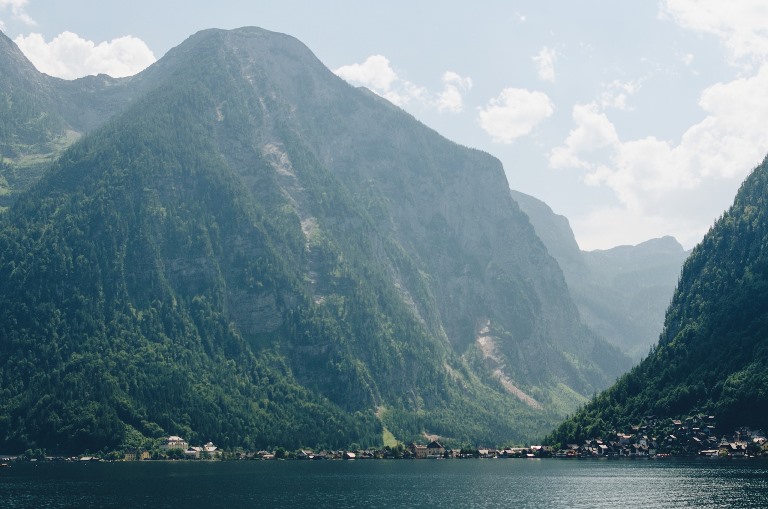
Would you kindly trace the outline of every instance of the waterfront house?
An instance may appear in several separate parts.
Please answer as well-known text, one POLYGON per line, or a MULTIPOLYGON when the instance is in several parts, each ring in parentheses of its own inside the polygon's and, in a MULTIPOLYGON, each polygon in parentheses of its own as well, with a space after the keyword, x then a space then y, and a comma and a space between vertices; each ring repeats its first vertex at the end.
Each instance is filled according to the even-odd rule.
POLYGON ((178 436, 169 436, 161 446, 161 449, 167 451, 175 449, 179 449, 185 451, 188 449, 189 445, 185 440, 178 436))
POLYGON ((314 459, 314 454, 312 451, 308 450, 299 450, 296 454, 296 458, 300 460, 309 460, 314 459))
POLYGON ((744 457, 746 454, 747 444, 744 442, 729 443, 729 452, 732 457, 744 457))
POLYGON ((123 461, 135 461, 146 460, 150 459, 150 454, 148 451, 134 450, 129 450, 124 453, 123 461))
POLYGON ((412 443, 409 447, 415 459, 423 459, 427 457, 428 453, 427 446, 422 444, 418 444, 412 443))
POLYGON ((189 459, 220 459, 221 455, 221 451, 210 441, 203 446, 190 446, 185 452, 185 457, 189 459))
POLYGON ((445 453, 445 449, 438 441, 432 441, 426 446, 427 450, 427 456, 438 457, 436 456, 441 456, 445 453))
POLYGON ((222 452, 220 449, 211 442, 210 441, 203 446, 203 457, 207 459, 217 459, 221 458, 222 452))

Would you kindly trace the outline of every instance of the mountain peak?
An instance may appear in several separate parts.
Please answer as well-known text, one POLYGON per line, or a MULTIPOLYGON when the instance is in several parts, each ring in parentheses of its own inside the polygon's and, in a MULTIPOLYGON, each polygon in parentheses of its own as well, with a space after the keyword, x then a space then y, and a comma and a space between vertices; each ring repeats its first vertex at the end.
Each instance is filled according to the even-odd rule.
POLYGON ((685 249, 675 237, 671 236, 664 236, 662 237, 648 240, 637 245, 637 249, 647 250, 656 253, 679 254, 685 253, 685 249))
POLYGON ((40 73, 13 41, 0 31, 0 93, 7 92, 9 87, 28 86, 29 83, 41 83, 50 77, 40 73))
POLYGON ((254 60, 257 56, 262 65, 286 64, 292 60, 307 63, 307 59, 314 58, 313 52, 297 39, 284 33, 270 31, 259 27, 248 26, 229 30, 213 28, 201 30, 189 37, 179 45, 169 51, 158 63, 173 61, 184 55, 197 54, 208 51, 230 51, 232 55, 246 60, 250 59, 252 64, 258 63, 254 60))
POLYGON ((628 252, 644 252, 667 253, 682 253, 686 251, 676 238, 672 236, 664 236, 647 240, 634 245, 621 245, 610 248, 602 249, 597 249, 590 252, 597 254, 615 252, 613 253, 628 252))

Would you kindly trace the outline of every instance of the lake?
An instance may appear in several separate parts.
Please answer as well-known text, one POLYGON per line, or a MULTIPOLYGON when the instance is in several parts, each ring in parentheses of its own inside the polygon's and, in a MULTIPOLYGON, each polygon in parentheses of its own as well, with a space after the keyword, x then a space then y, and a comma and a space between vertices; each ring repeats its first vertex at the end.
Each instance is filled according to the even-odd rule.
POLYGON ((768 507, 768 460, 561 460, 493 459, 489 460, 414 460, 214 462, 52 463, 16 463, 10 468, 0 469, 0 505, 4 508, 33 508, 141 507, 146 508, 198 507, 233 509, 243 507, 297 508, 402 508, 419 507, 504 508, 613 508, 617 507, 670 508, 749 508, 768 507))

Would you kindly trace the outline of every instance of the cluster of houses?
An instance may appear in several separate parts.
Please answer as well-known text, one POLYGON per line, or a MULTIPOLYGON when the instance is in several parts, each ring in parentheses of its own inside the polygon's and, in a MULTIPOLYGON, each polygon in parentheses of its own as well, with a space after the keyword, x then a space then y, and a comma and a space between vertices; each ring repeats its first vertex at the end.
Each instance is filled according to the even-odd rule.
POLYGON ((427 445, 411 444, 408 449, 411 457, 415 459, 444 458, 538 458, 551 457, 551 449, 547 446, 537 445, 526 447, 510 447, 501 449, 491 448, 469 448, 455 449, 445 448, 438 442, 434 441, 427 445))
MULTIPOLYGON (((222 451, 210 441, 202 446, 191 446, 182 438, 178 436, 169 436, 160 446, 160 450, 167 456, 175 457, 170 453, 174 452, 184 454, 181 457, 175 456, 179 459, 202 459, 213 460, 222 459, 222 451)), ((123 459, 126 461, 136 461, 153 459, 151 453, 145 450, 132 450, 125 452, 123 459)))
MULTIPOLYGON (((315 451, 308 449, 302 449, 295 452, 278 451, 236 452, 228 455, 226 459, 259 460, 291 459, 302 460, 339 460, 394 459, 433 459, 456 458, 536 458, 552 456, 550 447, 538 445, 526 447, 498 449, 492 448, 467 448, 457 449, 447 448, 435 439, 427 444, 412 443, 406 447, 401 446, 378 449, 323 451, 315 451)), ((191 446, 179 436, 169 436, 160 446, 160 454, 152 454, 147 451, 129 451, 124 454, 123 461, 136 461, 160 458, 185 459, 224 459, 223 452, 210 442, 203 446, 191 446)))
MULTIPOLYGON (((226 459, 257 459, 261 460, 284 459, 312 460, 333 459, 431 459, 454 458, 546 458, 550 457, 567 458, 637 458, 652 457, 661 458, 673 456, 744 457, 768 456, 768 441, 762 431, 742 428, 730 435, 718 434, 714 416, 700 415, 681 420, 659 419, 654 416, 647 416, 642 423, 622 431, 614 431, 606 436, 588 439, 579 444, 569 444, 559 451, 540 445, 500 449, 490 448, 471 448, 451 449, 434 440, 425 445, 414 443, 407 446, 387 447, 380 449, 325 451, 316 452, 306 448, 291 453, 280 448, 276 451, 240 452, 228 452, 226 459)), ((223 451, 211 442, 201 446, 192 446, 180 436, 168 436, 154 453, 144 450, 127 451, 122 458, 126 461, 134 461, 154 459, 175 459, 216 460, 225 459, 223 451)), ((95 460, 99 458, 85 457, 72 459, 95 460)))
MULTIPOLYGON (((321 451, 317 452, 305 449, 286 455, 287 458, 302 460, 314 460, 337 459, 347 460, 360 459, 435 459, 458 458, 514 458, 527 457, 531 458, 552 456, 550 448, 540 445, 528 447, 499 449, 491 448, 467 448, 457 449, 447 448, 437 441, 432 441, 427 444, 410 443, 407 447, 357 450, 353 451, 321 451)), ((274 454, 265 451, 261 451, 246 459, 276 459, 274 454)))
POLYGON ((556 457, 564 458, 579 457, 605 457, 609 458, 624 457, 634 458, 641 457, 656 457, 661 458, 673 456, 742 457, 768 455, 768 446, 764 432, 742 428, 729 435, 718 434, 714 416, 699 415, 680 420, 658 419, 654 416, 647 416, 643 424, 634 426, 623 432, 614 432, 605 437, 589 439, 580 444, 570 444, 555 453, 556 457))

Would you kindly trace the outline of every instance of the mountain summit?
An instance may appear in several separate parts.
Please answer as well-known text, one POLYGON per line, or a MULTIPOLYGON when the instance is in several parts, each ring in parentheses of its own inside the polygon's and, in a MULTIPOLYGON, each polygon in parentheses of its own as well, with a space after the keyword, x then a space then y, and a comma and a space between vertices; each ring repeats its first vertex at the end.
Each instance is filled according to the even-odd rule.
POLYGON ((451 143, 383 99, 350 86, 328 70, 296 39, 257 28, 200 31, 136 77, 120 79, 48 80, 54 97, 70 97, 63 118, 86 133, 56 158, 39 181, 16 199, 2 218, 0 242, 0 348, 0 446, 5 450, 35 447, 69 450, 129 447, 172 433, 229 447, 380 445, 383 434, 406 442, 426 433, 459 443, 525 441, 541 433, 628 367, 627 359, 581 324, 560 270, 509 193, 501 164, 489 155, 451 143))

